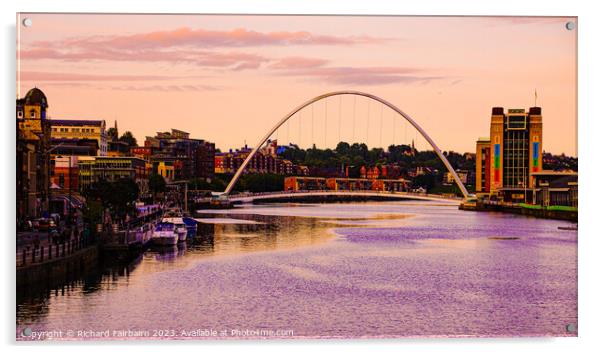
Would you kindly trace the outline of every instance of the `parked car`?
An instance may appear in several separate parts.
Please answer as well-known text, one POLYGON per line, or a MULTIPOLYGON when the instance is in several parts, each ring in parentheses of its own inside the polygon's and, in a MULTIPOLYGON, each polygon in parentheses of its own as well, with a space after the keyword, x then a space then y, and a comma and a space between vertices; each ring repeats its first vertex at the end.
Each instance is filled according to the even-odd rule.
POLYGON ((36 220, 33 222, 37 221, 37 230, 40 231, 51 231, 56 230, 56 224, 54 220, 52 219, 45 218, 41 218, 36 220))

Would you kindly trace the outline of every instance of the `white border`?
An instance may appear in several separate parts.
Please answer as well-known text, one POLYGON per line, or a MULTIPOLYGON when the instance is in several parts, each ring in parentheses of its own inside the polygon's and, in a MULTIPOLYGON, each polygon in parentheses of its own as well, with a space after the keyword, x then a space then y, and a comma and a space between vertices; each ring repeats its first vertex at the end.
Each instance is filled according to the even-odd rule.
POLYGON ((186 1, 187 0, 139 1, 109 0, 99 1, 53 0, 21 0, 17 1, 3 1, 1 14, 3 30, 2 65, 3 72, 2 97, 3 116, 1 120, 3 163, 5 167, 0 175, 0 184, 4 198, 0 215, 4 229, 3 242, 4 259, 0 262, 6 282, 1 293, 3 306, 0 334, 4 334, 3 349, 20 352, 34 350, 49 353, 78 353, 82 350, 99 353, 109 350, 129 351, 168 352, 174 344, 179 352, 217 351, 222 352, 246 351, 269 353, 343 350, 352 353, 376 350, 380 352, 438 352, 467 353, 498 352, 503 353, 542 352, 553 353, 594 352, 593 348, 600 348, 600 277, 597 273, 601 268, 601 231, 594 221, 600 217, 596 201, 602 201, 600 193, 600 140, 596 141, 601 131, 600 90, 598 83, 602 82, 600 72, 602 60, 600 53, 601 13, 595 6, 595 2, 510 0, 490 2, 486 1, 448 0, 401 2, 381 0, 299 0, 254 0, 186 1), (342 14, 457 15, 534 15, 579 16, 579 137, 580 177, 579 274, 579 338, 537 339, 466 340, 462 339, 444 340, 427 339, 397 340, 325 341, 213 342, 159 343, 145 344, 125 343, 60 345, 54 344, 34 348, 30 345, 14 345, 15 312, 14 299, 14 199, 14 126, 15 70, 15 15, 17 11, 26 12, 130 12, 161 13, 241 13, 342 14))

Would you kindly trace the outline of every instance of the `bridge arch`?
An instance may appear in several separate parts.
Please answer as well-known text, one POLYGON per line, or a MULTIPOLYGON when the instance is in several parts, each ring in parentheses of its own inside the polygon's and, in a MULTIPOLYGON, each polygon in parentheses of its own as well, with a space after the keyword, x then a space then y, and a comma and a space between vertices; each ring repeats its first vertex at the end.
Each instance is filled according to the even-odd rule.
POLYGON ((359 91, 345 90, 326 93, 308 100, 295 108, 286 115, 266 133, 266 134, 255 146, 251 152, 243 162, 224 191, 224 195, 229 195, 248 164, 256 153, 278 128, 288 121, 291 117, 304 108, 318 101, 332 96, 347 95, 362 96, 371 99, 387 106, 397 113, 413 126, 427 141, 436 153, 447 169, 452 175, 457 185, 465 198, 469 198, 469 193, 454 169, 433 140, 412 118, 397 107, 391 103, 377 96, 367 93, 359 91))

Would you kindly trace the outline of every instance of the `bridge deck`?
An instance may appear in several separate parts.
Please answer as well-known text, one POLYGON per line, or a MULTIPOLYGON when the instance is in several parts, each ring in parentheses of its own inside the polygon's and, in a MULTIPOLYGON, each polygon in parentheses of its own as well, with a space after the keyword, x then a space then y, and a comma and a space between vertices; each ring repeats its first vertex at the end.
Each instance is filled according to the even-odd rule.
POLYGON ((458 197, 453 197, 431 194, 404 192, 391 192, 369 191, 299 191, 295 192, 284 191, 280 192, 272 192, 237 195, 233 195, 228 198, 232 202, 251 202, 256 200, 275 199, 281 199, 305 197, 318 196, 355 196, 378 197, 396 199, 409 199, 420 200, 441 201, 461 203, 463 199, 458 197))

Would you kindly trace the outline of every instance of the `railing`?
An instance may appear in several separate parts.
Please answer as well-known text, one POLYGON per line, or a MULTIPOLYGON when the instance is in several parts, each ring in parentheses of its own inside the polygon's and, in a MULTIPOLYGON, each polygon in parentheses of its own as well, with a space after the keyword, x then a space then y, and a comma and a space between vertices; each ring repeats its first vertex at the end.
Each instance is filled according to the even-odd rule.
POLYGON ((54 260, 66 258, 83 249, 96 244, 96 238, 92 236, 87 236, 76 239, 73 239, 59 243, 49 243, 49 244, 36 247, 28 246, 17 252, 16 267, 22 267, 54 260))
POLYGON ((125 230, 119 231, 106 235, 103 242, 120 245, 144 244, 151 239, 152 229, 148 228, 150 229, 144 230, 125 230))
POLYGON ((285 191, 269 192, 247 193, 241 193, 230 196, 230 199, 236 199, 257 197, 266 196, 271 196, 295 194, 324 194, 322 193, 335 194, 339 193, 342 194, 370 194, 393 195, 398 195, 402 196, 406 195, 413 196, 417 196, 447 200, 460 200, 463 198, 457 197, 445 196, 436 194, 432 194, 416 192, 411 192, 403 191, 405 192, 390 191, 368 190, 325 190, 307 190, 285 191))

